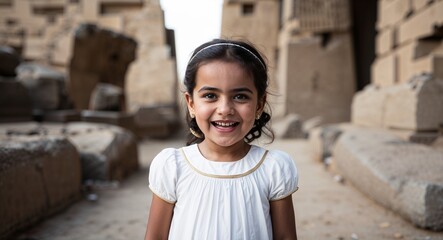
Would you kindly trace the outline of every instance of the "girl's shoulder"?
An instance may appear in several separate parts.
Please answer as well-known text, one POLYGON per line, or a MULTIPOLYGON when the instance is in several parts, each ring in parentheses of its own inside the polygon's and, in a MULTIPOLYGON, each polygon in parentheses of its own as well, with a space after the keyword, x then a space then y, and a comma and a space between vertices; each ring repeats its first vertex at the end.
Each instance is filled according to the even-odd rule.
POLYGON ((159 158, 174 158, 179 153, 180 149, 174 148, 166 148, 164 149, 163 149, 158 153, 154 159, 159 158))
POLYGON ((266 159, 267 157, 267 162, 283 164, 294 164, 294 160, 292 156, 291 156, 286 152, 281 150, 273 149, 269 149, 271 150, 267 150, 267 152, 266 159))
POLYGON ((159 166, 167 166, 176 165, 180 157, 180 149, 174 148, 166 148, 162 150, 154 157, 154 158, 151 163, 151 168, 159 166))
POLYGON ((281 150, 271 149, 272 150, 267 150, 266 157, 262 163, 265 167, 267 169, 273 172, 277 171, 290 172, 293 174, 297 175, 298 170, 297 172, 296 162, 292 156, 286 152, 281 150))

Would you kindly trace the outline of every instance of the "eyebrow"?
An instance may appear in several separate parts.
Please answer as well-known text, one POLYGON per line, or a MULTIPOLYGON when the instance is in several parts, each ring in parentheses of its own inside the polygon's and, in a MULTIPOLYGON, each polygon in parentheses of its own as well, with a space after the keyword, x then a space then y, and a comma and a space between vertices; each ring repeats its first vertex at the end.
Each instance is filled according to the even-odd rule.
MULTIPOLYGON (((198 92, 209 91, 221 92, 221 90, 217 88, 213 87, 205 86, 201 88, 198 91, 198 92)), ((243 88, 236 88, 231 91, 233 92, 248 92, 252 94, 254 92, 250 89, 245 87, 243 88)))

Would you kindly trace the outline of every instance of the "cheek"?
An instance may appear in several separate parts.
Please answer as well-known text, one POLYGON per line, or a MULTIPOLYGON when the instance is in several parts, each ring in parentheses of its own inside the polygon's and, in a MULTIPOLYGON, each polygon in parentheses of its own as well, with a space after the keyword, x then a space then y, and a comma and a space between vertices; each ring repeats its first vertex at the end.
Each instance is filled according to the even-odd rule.
POLYGON ((208 118, 211 114, 212 113, 212 109, 209 106, 205 105, 196 104, 195 107, 195 113, 197 118, 200 119, 204 119, 208 118))
POLYGON ((240 114, 241 114, 243 119, 246 120, 254 121, 255 120, 256 110, 257 106, 253 104, 245 106, 243 108, 239 109, 240 114))

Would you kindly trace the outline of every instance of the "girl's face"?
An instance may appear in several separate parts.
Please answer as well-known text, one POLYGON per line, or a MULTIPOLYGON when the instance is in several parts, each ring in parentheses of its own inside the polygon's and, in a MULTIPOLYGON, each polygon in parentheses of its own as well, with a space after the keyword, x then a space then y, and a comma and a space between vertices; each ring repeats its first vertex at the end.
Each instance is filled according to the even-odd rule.
POLYGON ((186 100, 191 116, 195 115, 198 126, 205 136, 205 143, 212 144, 223 147, 228 147, 237 144, 244 144, 244 138, 253 126, 256 116, 262 112, 263 106, 263 101, 259 101, 257 91, 251 75, 238 64, 229 62, 219 61, 211 61, 200 66, 196 75, 196 85, 193 91, 192 96, 188 93, 185 94, 186 100))

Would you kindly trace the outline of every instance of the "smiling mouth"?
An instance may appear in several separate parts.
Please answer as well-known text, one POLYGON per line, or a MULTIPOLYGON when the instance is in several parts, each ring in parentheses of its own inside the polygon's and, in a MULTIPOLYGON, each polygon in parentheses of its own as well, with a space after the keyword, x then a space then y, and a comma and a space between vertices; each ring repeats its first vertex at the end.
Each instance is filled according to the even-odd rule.
POLYGON ((211 122, 213 126, 218 127, 225 128, 229 128, 238 126, 239 122, 221 122, 213 121, 215 122, 211 122))

